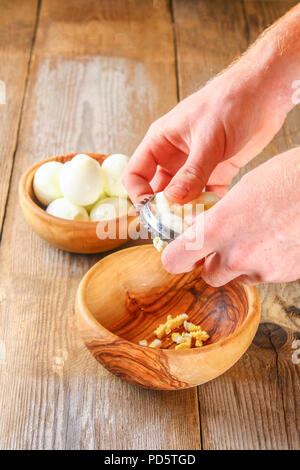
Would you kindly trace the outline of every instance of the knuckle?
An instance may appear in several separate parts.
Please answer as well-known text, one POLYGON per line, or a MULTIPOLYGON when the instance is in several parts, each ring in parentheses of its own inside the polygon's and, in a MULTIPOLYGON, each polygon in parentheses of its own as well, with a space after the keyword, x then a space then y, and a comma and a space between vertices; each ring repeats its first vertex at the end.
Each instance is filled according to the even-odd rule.
POLYGON ((162 132, 163 126, 163 119, 161 118, 159 118, 150 125, 148 129, 147 134, 150 138, 154 136, 156 136, 162 132))
POLYGON ((184 176, 198 180, 202 182, 205 182, 205 173, 203 168, 204 167, 191 164, 188 164, 183 167, 182 172, 184 176))

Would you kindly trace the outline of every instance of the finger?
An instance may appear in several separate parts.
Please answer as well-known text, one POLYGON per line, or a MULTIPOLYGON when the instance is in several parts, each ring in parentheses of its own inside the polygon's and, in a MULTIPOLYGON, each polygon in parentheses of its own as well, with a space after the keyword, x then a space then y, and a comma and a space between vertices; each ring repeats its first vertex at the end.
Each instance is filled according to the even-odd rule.
POLYGON ((209 285, 213 287, 220 287, 226 284, 236 278, 242 274, 241 272, 237 272, 231 269, 223 262, 222 258, 219 253, 215 253, 206 259, 202 270, 201 275, 204 281, 209 285))
POLYGON ((274 115, 272 119, 267 123, 263 127, 244 147, 233 156, 225 161, 219 163, 209 178, 208 185, 210 186, 214 185, 229 186, 234 177, 236 176, 242 167, 243 167, 257 155, 261 152, 272 139, 281 127, 284 121, 284 116, 278 116, 274 115))
POLYGON ((214 193, 221 198, 225 196, 228 193, 229 189, 227 186, 217 185, 206 185, 206 191, 208 192, 212 192, 214 193))
POLYGON ((218 164, 210 176, 207 185, 210 186, 228 186, 236 175, 237 175, 241 168, 232 160, 234 159, 229 159, 218 164))
POLYGON ((171 273, 176 274, 193 270, 196 266, 198 262, 216 249, 214 237, 214 227, 209 214, 214 209, 212 209, 197 216, 194 224, 190 228, 186 229, 184 233, 168 245, 164 250, 162 254, 162 262, 166 270, 171 273))
POLYGON ((166 171, 164 168, 158 167, 155 175, 150 184, 151 184, 152 189, 155 194, 164 190, 165 188, 170 182, 173 176, 173 175, 166 171))
POLYGON ((157 130, 152 130, 147 133, 145 137, 134 153, 129 162, 123 178, 123 183, 127 190, 130 197, 134 203, 136 203, 154 193, 150 183, 156 173, 158 165, 171 174, 175 174, 184 163, 187 157, 185 153, 178 149, 161 134, 157 130))
POLYGON ((128 164, 122 179, 124 185, 128 192, 130 198, 134 204, 138 203, 141 200, 153 194, 153 191, 150 182, 155 175, 157 164, 149 148, 143 153, 144 144, 142 143, 131 158, 128 164))
MULTIPOLYGON (((218 141, 219 135, 207 135, 205 139, 198 136, 194 145, 184 165, 178 171, 165 191, 166 197, 172 202, 180 204, 184 204, 199 197, 211 174, 223 155, 222 145, 218 141)), ((214 133, 218 133, 216 129, 214 133)))

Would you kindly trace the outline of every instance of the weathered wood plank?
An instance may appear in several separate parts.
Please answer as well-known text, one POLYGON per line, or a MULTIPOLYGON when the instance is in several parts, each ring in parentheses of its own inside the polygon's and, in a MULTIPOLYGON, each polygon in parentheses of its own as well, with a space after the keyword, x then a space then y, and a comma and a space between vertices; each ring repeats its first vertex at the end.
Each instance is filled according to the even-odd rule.
POLYGON ((201 446, 196 389, 173 393, 150 392, 124 383, 107 372, 90 356, 77 336, 73 321, 74 297, 81 277, 99 257, 72 255, 57 250, 37 238, 24 223, 17 201, 17 186, 21 173, 33 162, 50 155, 76 151, 109 153, 119 151, 131 154, 152 121, 177 103, 172 26, 168 2, 110 1, 71 1, 47 0, 42 4, 19 140, 3 236, 1 259, 1 299, 0 334, 2 353, 0 392, 1 415, 0 430, 0 447, 18 449, 193 449, 201 446))
MULTIPOLYGON (((253 345, 241 360, 229 371, 218 379, 199 388, 199 399, 201 416, 203 447, 210 449, 232 449, 299 448, 299 405, 296 398, 296 388, 299 384, 299 367, 292 362, 292 344, 300 329, 299 320, 300 299, 299 294, 299 282, 286 284, 259 286, 262 302, 262 324, 253 345)), ((230 1, 212 0, 190 1, 174 0, 180 93, 180 99, 205 84, 208 79, 228 65, 232 60, 247 48, 248 44, 254 40, 262 30, 287 11, 297 1, 230 1)), ((245 172, 276 154, 294 145, 300 145, 297 129, 299 118, 299 109, 295 109, 288 117, 283 128, 268 147, 242 171, 235 181, 245 172)))
POLYGON ((0 3, 0 16, 1 20, 0 33, 0 146, 0 233, 1 233, 12 167, 20 116, 28 70, 28 66, 34 34, 37 14, 37 0, 30 0, 26 2, 19 0, 12 2, 8 0, 2 0, 0 3))
MULTIPOLYGON (((277 424, 277 435, 273 442, 276 443, 276 448, 298 449, 300 444, 300 406, 297 398, 300 382, 300 366, 292 363, 293 343, 300 333, 300 281, 292 283, 263 285, 259 287, 263 305, 261 331, 257 334, 268 337, 275 354, 277 381, 282 405, 284 422, 283 433, 281 430, 281 426, 277 424), (282 435, 282 440, 278 437, 282 435)), ((244 2, 245 10, 245 20, 248 26, 249 36, 249 42, 254 41, 258 34, 284 14, 298 2, 294 1, 266 1, 256 2, 252 1, 244 2)), ((300 144, 299 133, 300 108, 298 106, 289 114, 283 127, 273 140, 259 156, 244 169, 246 171, 279 153, 300 144)), ((273 407, 275 417, 276 407, 273 407)), ((272 446, 271 440, 268 447, 272 446)))

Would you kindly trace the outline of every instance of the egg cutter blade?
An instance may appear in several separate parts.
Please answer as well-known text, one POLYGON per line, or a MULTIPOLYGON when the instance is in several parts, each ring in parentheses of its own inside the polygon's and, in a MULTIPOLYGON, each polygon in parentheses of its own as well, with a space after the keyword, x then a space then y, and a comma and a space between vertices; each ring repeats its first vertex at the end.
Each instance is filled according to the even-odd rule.
POLYGON ((164 241, 169 242, 173 240, 179 236, 179 234, 170 228, 166 226, 160 221, 154 201, 155 196, 151 196, 146 198, 136 205, 136 209, 141 223, 154 237, 158 237, 164 241))

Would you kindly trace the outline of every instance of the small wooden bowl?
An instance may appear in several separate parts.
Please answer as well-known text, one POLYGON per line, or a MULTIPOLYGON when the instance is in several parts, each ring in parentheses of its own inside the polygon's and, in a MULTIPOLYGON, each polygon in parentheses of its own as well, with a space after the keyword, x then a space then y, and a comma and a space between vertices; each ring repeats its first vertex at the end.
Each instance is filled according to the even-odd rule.
MULTIPOLYGON (((42 164, 51 161, 57 161, 63 163, 72 159, 76 153, 59 156, 51 157, 37 163, 31 167, 22 175, 19 186, 19 200, 26 220, 35 232, 43 239, 55 247, 71 252, 85 254, 103 252, 117 248, 127 242, 129 238, 127 230, 127 238, 119 238, 113 239, 109 238, 103 239, 98 238, 96 229, 98 224, 105 226, 107 222, 103 223, 88 221, 75 221, 59 218, 48 214, 35 197, 33 189, 33 178, 36 171, 42 164)), ((108 155, 87 153, 88 155, 97 160, 101 164, 108 155)), ((125 223, 125 217, 116 219, 116 232, 118 235, 120 223, 125 223)), ((127 227, 134 218, 136 216, 127 216, 127 227)))
POLYGON ((144 387, 163 390, 183 389, 207 382, 223 373, 237 361, 250 345, 258 327, 260 316, 260 302, 257 289, 234 281, 221 288, 211 288, 201 278, 201 267, 193 272, 180 275, 171 275, 166 272, 161 264, 160 255, 151 245, 144 245, 123 250, 110 255, 100 261, 89 270, 83 278, 77 291, 76 308, 79 331, 88 349, 97 360, 111 372, 127 381, 144 387), (201 348, 176 351, 169 340, 164 340, 162 344, 163 350, 138 345, 138 341, 145 339, 151 341, 155 338, 153 332, 158 325, 165 322, 168 314, 175 315, 187 312, 190 321, 201 325, 211 337, 201 348))

